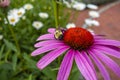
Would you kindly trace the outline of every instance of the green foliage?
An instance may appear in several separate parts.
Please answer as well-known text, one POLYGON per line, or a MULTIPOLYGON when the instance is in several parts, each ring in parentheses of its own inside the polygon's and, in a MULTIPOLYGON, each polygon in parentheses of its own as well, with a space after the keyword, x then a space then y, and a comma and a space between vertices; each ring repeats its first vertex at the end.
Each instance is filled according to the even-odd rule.
MULTIPOLYGON (((36 66, 37 61, 44 55, 41 55, 37 57, 31 57, 30 55, 33 50, 34 50, 34 46, 33 46, 36 41, 37 37, 47 32, 47 29, 55 26, 55 24, 53 12, 53 6, 51 0, 15 0, 11 0, 11 3, 9 7, 5 8, 0 8, 0 18, 3 20, 0 20, 0 34, 2 34, 4 36, 2 40, 0 40, 0 80, 56 80, 57 70, 55 70, 54 71, 53 66, 54 65, 54 68, 58 67, 59 65, 58 63, 57 65, 55 60, 55 66, 54 63, 51 67, 51 65, 40 71, 36 66), (25 20, 21 18, 19 22, 14 26, 7 24, 5 24, 4 19, 5 18, 7 17, 7 12, 12 9, 16 8, 20 8, 24 6, 27 2, 28 3, 32 4, 34 8, 26 12, 24 15, 26 18, 25 20), (40 30, 36 30, 32 25, 32 23, 35 21, 41 21, 44 25, 40 30), (47 19, 43 19, 38 16, 39 12, 46 12, 49 14, 49 18, 47 19)), ((67 23, 68 18, 69 16, 66 11, 66 14, 64 14, 65 7, 64 6, 62 7, 61 5, 60 14, 59 18, 60 16, 59 23, 60 21, 60 26, 64 27, 67 23)), ((74 75, 71 80, 76 80, 76 76, 80 76, 79 75, 76 71, 72 71, 75 73, 72 75, 77 74, 75 77, 74 75)))

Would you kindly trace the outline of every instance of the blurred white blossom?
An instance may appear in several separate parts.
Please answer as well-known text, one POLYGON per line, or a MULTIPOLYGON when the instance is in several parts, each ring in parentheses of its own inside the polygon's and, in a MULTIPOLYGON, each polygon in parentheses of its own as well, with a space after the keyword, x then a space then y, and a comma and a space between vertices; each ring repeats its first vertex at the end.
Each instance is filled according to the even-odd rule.
POLYGON ((63 3, 69 8, 73 7, 72 6, 72 4, 65 0, 63 0, 63 3))
POLYGON ((8 15, 16 15, 16 14, 18 11, 19 10, 15 8, 13 9, 12 9, 8 11, 8 15))
POLYGON ((96 11, 90 11, 89 14, 90 17, 95 18, 97 18, 101 15, 96 11))
POLYGON ((85 19, 85 24, 87 24, 89 26, 99 26, 100 25, 98 21, 89 19, 85 19))
POLYGON ((36 0, 31 0, 31 2, 34 2, 36 0))
POLYGON ((22 19, 25 20, 26 18, 26 16, 22 16, 22 19))
POLYGON ((4 23, 7 24, 8 24, 7 20, 4 18, 4 23))
POLYGON ((0 22, 2 20, 1 16, 0 18, 0 22))
POLYGON ((87 29, 90 33, 95 34, 93 30, 91 29, 87 29))
POLYGON ((25 9, 23 8, 19 8, 21 9, 18 9, 16 14, 17 14, 18 17, 22 17, 25 13, 25 9))
POLYGON ((9 24, 13 25, 14 27, 15 25, 19 20, 18 16, 13 15, 9 15, 7 16, 9 23, 9 24))
POLYGON ((86 8, 86 4, 79 2, 75 2, 72 6, 74 9, 79 10, 84 10, 86 8))
POLYGON ((92 23, 94 26, 99 26, 100 24, 97 20, 93 20, 92 23))
POLYGON ((42 27, 43 27, 43 23, 39 21, 34 21, 32 25, 34 28, 38 30, 42 27))
POLYGON ((14 15, 12 16, 22 17, 25 13, 25 9, 23 8, 17 9, 15 8, 11 10, 8 12, 8 15, 14 15))
POLYGON ((77 26, 73 23, 68 23, 66 26, 67 29, 72 28, 77 26))
POLYGON ((33 7, 33 5, 29 3, 24 5, 24 9, 29 10, 31 10, 33 7))
POLYGON ((39 15, 41 18, 45 19, 49 17, 48 13, 42 12, 40 12, 39 15))
POLYGON ((23 18, 23 16, 25 13, 25 9, 23 8, 18 9, 14 8, 14 9, 8 11, 8 17, 7 15, 8 20, 8 22, 6 19, 4 19, 4 23, 7 24, 8 24, 8 23, 9 20, 9 24, 13 25, 14 27, 17 22, 18 24, 18 20, 19 21, 22 16, 23 18))
POLYGON ((85 19, 85 24, 89 25, 87 26, 92 26, 92 20, 90 19, 85 19))
POLYGON ((0 34, 0 40, 2 40, 3 39, 3 35, 0 34))
POLYGON ((87 8, 96 10, 97 8, 98 10, 98 6, 93 4, 87 4, 87 8))

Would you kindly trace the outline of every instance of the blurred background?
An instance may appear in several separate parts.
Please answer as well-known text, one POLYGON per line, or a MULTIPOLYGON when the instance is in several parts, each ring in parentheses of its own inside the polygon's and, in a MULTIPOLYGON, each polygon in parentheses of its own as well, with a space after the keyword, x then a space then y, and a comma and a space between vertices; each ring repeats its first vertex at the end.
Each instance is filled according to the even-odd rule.
MULTIPOLYGON (((24 1, 18 0, 0 0, 0 80, 56 80, 56 77, 59 66, 57 60, 44 69, 43 70, 39 70, 36 66, 37 61, 43 56, 44 55, 42 55, 35 57, 31 57, 31 53, 34 49, 35 51, 34 44, 36 43, 36 39, 41 35, 47 33, 47 29, 51 27, 55 28, 55 23, 53 11, 53 7, 52 0, 22 0, 24 1)), ((97 34, 104 35, 108 38, 111 39, 120 40, 120 0, 60 0, 59 17, 59 23, 61 27, 68 28, 76 26, 82 27, 87 29, 97 34)), ((75 64, 74 63, 70 76, 69 80, 84 80, 77 68, 75 64)), ((113 72, 106 67, 109 72, 112 79, 113 80, 120 80, 113 72)), ((112 58, 120 65, 120 60, 113 57, 112 58)), ((99 80, 103 80, 97 68, 99 80)))

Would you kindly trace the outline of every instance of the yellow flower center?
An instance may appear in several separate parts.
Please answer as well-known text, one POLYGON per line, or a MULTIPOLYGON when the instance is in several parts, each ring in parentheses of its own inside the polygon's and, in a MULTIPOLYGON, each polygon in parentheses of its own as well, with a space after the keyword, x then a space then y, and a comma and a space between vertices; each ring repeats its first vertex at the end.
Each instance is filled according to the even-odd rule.
POLYGON ((9 22, 15 22, 15 19, 13 18, 9 20, 11 21, 9 22))
POLYGON ((16 14, 21 15, 22 15, 22 12, 19 12, 16 14))

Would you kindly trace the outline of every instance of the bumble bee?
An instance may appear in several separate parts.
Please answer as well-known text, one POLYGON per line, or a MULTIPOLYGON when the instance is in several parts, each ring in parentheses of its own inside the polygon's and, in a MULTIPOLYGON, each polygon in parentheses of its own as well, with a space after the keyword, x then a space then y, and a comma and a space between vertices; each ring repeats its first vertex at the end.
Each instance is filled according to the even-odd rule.
POLYGON ((63 38, 63 32, 65 31, 57 29, 54 34, 55 38, 59 40, 62 40, 63 38))

